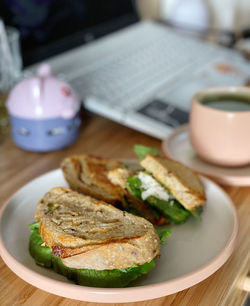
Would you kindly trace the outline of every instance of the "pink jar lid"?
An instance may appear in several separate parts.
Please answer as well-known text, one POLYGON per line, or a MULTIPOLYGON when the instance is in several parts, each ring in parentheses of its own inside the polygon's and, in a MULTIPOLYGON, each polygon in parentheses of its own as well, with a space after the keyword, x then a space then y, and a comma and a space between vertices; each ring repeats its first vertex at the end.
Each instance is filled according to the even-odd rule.
POLYGON ((80 100, 76 92, 72 89, 70 85, 56 78, 51 72, 51 68, 49 64, 44 63, 39 66, 37 75, 31 78, 25 79, 18 83, 12 90, 9 95, 7 103, 7 107, 9 114, 20 118, 33 119, 48 119, 61 117, 67 119, 73 118, 80 109, 80 100))

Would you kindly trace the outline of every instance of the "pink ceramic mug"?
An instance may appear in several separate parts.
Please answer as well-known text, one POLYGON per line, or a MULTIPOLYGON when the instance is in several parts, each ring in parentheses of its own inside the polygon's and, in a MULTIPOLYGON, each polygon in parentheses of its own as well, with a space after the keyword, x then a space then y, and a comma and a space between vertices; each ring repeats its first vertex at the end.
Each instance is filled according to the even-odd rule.
POLYGON ((201 91, 193 96, 190 117, 190 138, 192 146, 201 158, 211 163, 223 166, 242 166, 250 163, 250 88, 244 87, 213 87, 201 91))

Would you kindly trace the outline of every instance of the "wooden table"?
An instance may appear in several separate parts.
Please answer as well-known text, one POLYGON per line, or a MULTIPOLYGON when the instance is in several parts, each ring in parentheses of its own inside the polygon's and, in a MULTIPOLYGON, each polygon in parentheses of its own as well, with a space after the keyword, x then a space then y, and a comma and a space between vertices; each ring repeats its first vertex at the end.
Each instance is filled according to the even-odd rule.
MULTIPOLYGON (((26 152, 16 147, 8 135, 1 139, 0 150, 0 184, 1 188, 0 201, 0 206, 17 190, 30 180, 48 171, 59 167, 61 161, 64 157, 76 153, 89 153, 105 157, 125 159, 134 158, 133 146, 136 142, 160 148, 160 141, 130 129, 98 116, 87 114, 84 118, 84 123, 78 140, 70 148, 54 152, 41 154, 37 153, 26 152)), ((242 289, 246 285, 245 280, 250 268, 250 188, 225 187, 226 191, 233 200, 237 208, 240 226, 236 250, 226 264, 211 276, 202 282, 190 288, 176 294, 149 301, 119 305, 143 305, 147 306, 168 305, 241 305, 246 297, 247 292, 242 289)), ((64 298, 47 293, 30 285, 15 275, 0 258, 0 305, 32 305, 103 305, 99 304, 81 302, 64 298)))

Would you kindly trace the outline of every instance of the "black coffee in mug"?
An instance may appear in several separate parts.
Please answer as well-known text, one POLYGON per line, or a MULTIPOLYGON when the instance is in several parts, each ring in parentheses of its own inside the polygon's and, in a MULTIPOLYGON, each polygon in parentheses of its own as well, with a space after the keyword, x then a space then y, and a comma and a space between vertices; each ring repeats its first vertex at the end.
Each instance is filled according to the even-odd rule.
POLYGON ((201 103, 206 106, 214 109, 226 111, 250 111, 250 101, 249 97, 242 95, 230 93, 228 94, 220 94, 216 93, 218 94, 212 94, 204 96, 199 98, 200 103, 201 103))

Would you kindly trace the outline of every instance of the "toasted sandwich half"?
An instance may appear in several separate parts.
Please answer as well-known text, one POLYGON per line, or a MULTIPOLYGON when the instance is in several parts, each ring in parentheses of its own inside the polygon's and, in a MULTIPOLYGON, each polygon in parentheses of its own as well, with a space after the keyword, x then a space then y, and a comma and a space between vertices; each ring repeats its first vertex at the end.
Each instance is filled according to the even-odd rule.
POLYGON ((70 189, 61 187, 52 189, 39 202, 36 213, 37 222, 30 226, 32 231, 29 249, 37 264, 47 267, 51 267, 56 271, 82 285, 101 287, 123 287, 140 275, 148 273, 154 266, 155 259, 160 253, 160 239, 152 224, 145 219, 120 210, 111 205, 104 202, 76 192, 70 189))
MULTIPOLYGON (((118 185, 132 195, 138 200, 149 206, 171 223, 177 224, 185 222, 189 217, 193 216, 199 218, 202 211, 202 207, 206 200, 205 192, 201 181, 197 175, 192 170, 180 163, 164 157, 156 156, 148 153, 142 145, 142 149, 146 154, 141 157, 140 164, 143 169, 138 171, 134 174, 132 176, 127 173, 127 178, 121 185, 121 179, 119 178, 121 170, 117 169, 109 171, 108 176, 111 182, 118 185)), ((123 169, 123 177, 126 175, 123 169)), ((151 151, 149 147, 147 151, 151 151)), ((136 150, 138 152, 138 146, 136 150)))

